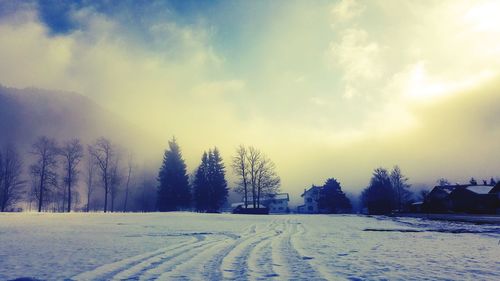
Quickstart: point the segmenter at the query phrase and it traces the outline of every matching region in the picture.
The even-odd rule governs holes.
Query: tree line
[[[85,147],[78,138],[72,139],[59,143],[56,139],[41,135],[34,141],[29,150],[27,170],[28,180],[24,179],[24,162],[15,146],[11,144],[0,149],[0,206],[2,212],[18,210],[18,203],[25,202],[28,210],[61,212],[82,211],[124,212],[129,211],[166,211],[193,210],[199,212],[219,212],[227,203],[229,189],[226,177],[226,167],[217,146],[202,153],[200,164],[190,176],[179,146],[175,138],[169,141],[156,180],[144,171],[142,177],[130,155],[124,162],[122,149],[107,138],[101,137]],[[245,206],[260,206],[262,198],[279,191],[280,179],[276,172],[276,166],[264,153],[253,147],[239,146],[231,163],[232,169],[239,179],[234,190],[244,197]]]
[[[370,214],[386,214],[391,212],[394,210],[400,212],[408,208],[408,204],[412,203],[412,193],[409,189],[411,185],[408,183],[409,179],[402,172],[397,164],[390,172],[386,169],[381,167],[374,170],[368,186],[361,192],[361,202]]]
[[[132,179],[141,175],[136,170],[131,155],[125,165],[121,160],[122,152],[120,148],[109,140],[102,137],[86,147],[76,138],[59,143],[56,139],[45,136],[39,136],[29,148],[29,159],[31,164],[27,165],[27,180],[23,177],[25,164],[14,144],[9,144],[0,149],[0,193],[1,211],[9,211],[16,210],[18,205],[22,201],[26,202],[30,210],[34,207],[39,212],[43,211],[68,212],[75,210],[87,211],[98,210],[102,204],[103,212],[126,211],[130,209],[137,211],[154,211],[149,205],[154,204],[154,183],[142,172],[142,183]],[[135,186],[133,202],[129,199],[133,182]],[[117,201],[118,195],[123,197],[119,207]],[[83,201],[86,203],[80,209],[76,206]]]
[[[85,147],[78,138],[72,139],[59,143],[53,138],[41,135],[31,146],[29,150],[28,180],[23,177],[25,164],[15,145],[10,144],[0,148],[0,211],[14,211],[21,201],[26,202],[30,211],[34,205],[37,211],[69,212],[74,210],[111,212],[120,211],[166,211],[193,210],[199,212],[218,212],[226,206],[229,190],[226,174],[226,167],[217,147],[205,151],[201,156],[200,163],[190,176],[179,146],[175,138],[169,141],[156,179],[151,175],[138,169],[130,153],[124,161],[124,150],[103,136]],[[279,193],[281,180],[276,171],[276,166],[272,160],[256,147],[239,145],[236,150],[229,164],[237,180],[233,190],[242,196],[243,206],[247,208],[261,207],[262,202],[268,195]],[[390,171],[381,167],[374,170],[368,185],[361,193],[360,200],[363,208],[370,214],[386,214],[394,211],[398,212],[407,211],[414,198],[409,180],[397,165]],[[318,207],[323,213],[348,213],[353,211],[352,204],[335,178],[330,178],[319,188]],[[450,185],[449,181],[443,178],[438,180],[438,185]],[[479,184],[472,177],[469,184]],[[495,184],[495,180],[491,178],[488,184]],[[420,196],[425,197],[426,193],[424,190]]]
[[[186,169],[186,165],[182,157],[181,150],[174,137],[169,143],[169,147],[165,152],[158,176],[159,185],[157,206],[159,211],[194,210],[198,212],[218,212],[226,205],[229,190],[226,178],[226,169],[219,151],[216,147],[202,153],[201,161],[194,173],[191,185]],[[254,207],[261,206],[261,202],[264,196],[279,192],[280,179],[276,172],[276,166],[264,153],[253,147],[246,147],[241,145],[237,149],[231,163],[234,172],[238,178],[234,191],[242,195],[245,207]]]

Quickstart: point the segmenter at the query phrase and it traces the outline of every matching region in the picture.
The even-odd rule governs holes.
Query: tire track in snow
[[[306,229],[301,225],[290,220],[275,219],[265,226],[251,225],[240,236],[222,233],[206,235],[200,234],[191,240],[178,245],[165,248],[99,267],[92,271],[86,272],[74,277],[75,280],[221,280],[305,280],[326,280],[322,276],[322,270],[318,271],[310,262],[311,258],[301,254],[301,249],[296,247],[305,236]]]
[[[210,246],[198,252],[187,262],[181,264],[173,269],[174,270],[167,271],[158,277],[158,280],[222,280],[222,274],[217,275],[216,273],[219,269],[214,262],[216,260],[218,253],[224,252],[229,247],[237,240],[233,237],[227,237],[217,241]]]
[[[244,231],[237,239],[232,241],[228,243],[224,243],[224,247],[221,249],[210,259],[203,266],[203,272],[202,274],[204,278],[203,280],[223,280],[222,263],[223,260],[232,249],[236,246],[238,242],[256,233],[257,224],[253,224],[247,227],[246,227]]]
[[[222,254],[219,267],[221,268],[222,275],[222,279],[229,280],[246,280],[250,279],[255,280],[264,276],[258,276],[253,267],[256,265],[249,264],[249,259],[255,249],[259,247],[260,244],[264,243],[277,234],[274,228],[276,224],[276,220],[274,220],[261,231],[255,230],[255,233],[250,233],[249,235],[238,240]]]
[[[314,259],[311,255],[307,254],[306,247],[305,248],[302,242],[308,237],[308,230],[304,226],[302,222],[295,222],[296,230],[291,237],[291,243],[292,245],[300,256],[309,258],[307,259],[312,268],[318,272],[320,276],[325,279],[330,280],[337,279],[331,273],[330,275],[328,268],[322,264],[320,260]]]
[[[196,235],[196,238],[178,245],[158,250],[148,254],[143,254],[130,258],[110,264],[104,265],[94,270],[77,275],[72,279],[77,280],[150,280],[163,273],[176,267],[180,262],[185,261],[196,254],[194,251],[215,245],[221,238],[217,239],[212,238],[206,239],[205,235]],[[191,255],[186,258],[187,254]]]
[[[172,260],[174,260],[179,256],[185,253],[213,243],[212,241],[204,239],[203,241],[192,243],[186,247],[181,247],[171,251],[165,252],[164,254],[153,257],[153,258],[144,260],[140,263],[130,268],[124,270],[115,275],[110,278],[112,280],[145,280],[143,278],[146,274],[167,263],[172,263]]]
[[[191,260],[193,260],[198,254],[218,245],[220,241],[226,239],[219,237],[211,237],[204,243],[195,243],[190,247],[183,249],[181,249],[148,267],[143,269],[140,273],[135,276],[133,276],[132,280],[166,280],[166,276],[172,271],[176,269],[179,266],[185,263],[191,265]]]
[[[301,255],[294,246],[292,242],[292,237],[298,235],[297,223],[290,220],[287,220],[285,229],[279,241],[276,242],[273,246],[273,252],[272,256],[274,261],[273,265],[273,269],[280,275],[280,279],[293,280],[328,280],[321,276],[320,272],[316,271],[307,260],[313,259],[310,257]]]
[[[282,222],[274,227],[274,236],[258,244],[249,256],[248,265],[250,269],[254,274],[250,277],[255,277],[254,280],[272,280],[274,279],[279,280],[279,275],[273,270],[273,266],[272,245],[281,238],[285,226],[284,222]]]
[[[117,274],[130,268],[138,265],[146,261],[152,260],[158,257],[170,252],[204,240],[204,237],[196,236],[188,241],[175,245],[168,247],[162,248],[154,251],[141,254],[134,256],[121,260],[108,264],[103,265],[98,267],[93,270],[81,273],[71,278],[71,280],[81,280],[85,281],[90,280],[108,280],[113,278]]]

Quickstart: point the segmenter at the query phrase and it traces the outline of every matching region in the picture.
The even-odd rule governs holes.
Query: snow
[[[109,214],[98,213],[46,214],[23,213],[19,214],[0,214],[0,281],[21,277],[31,277],[48,280],[222,280],[376,280],[380,279],[419,280],[500,280],[500,226],[432,221],[416,218],[395,218],[346,215],[248,215],[183,213]]]
[[[467,189],[475,193],[480,194],[488,194],[493,188],[493,186],[481,185],[474,185],[472,186],[468,186]]]

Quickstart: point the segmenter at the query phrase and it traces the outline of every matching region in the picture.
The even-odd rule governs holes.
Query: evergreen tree
[[[209,204],[208,212],[217,212],[223,206],[227,199],[228,193],[227,182],[225,178],[225,167],[223,161],[217,148],[213,148],[215,149],[209,152],[209,157],[208,161],[209,165],[209,183],[211,187],[211,192]]]
[[[158,178],[159,183],[158,192],[158,199],[157,204],[159,211],[174,211],[189,208],[191,197],[188,180],[188,176],[186,172],[186,165],[181,154],[180,148],[174,137],[169,143],[169,149],[165,151],[162,165],[160,168]]]
[[[334,178],[329,178],[321,188],[318,203],[318,207],[322,212],[329,213],[344,213],[349,212],[353,209],[350,201],[345,194],[341,189],[340,183]]]
[[[489,185],[495,186],[497,183],[496,181],[493,177],[491,178],[490,179]]]
[[[203,154],[201,163],[196,172],[193,184],[193,194],[195,201],[195,209],[199,212],[218,212],[226,201],[228,193],[227,184],[225,177],[225,168],[217,148],[213,150],[209,150],[208,155],[206,152]]]
[[[471,185],[478,185],[478,184],[475,178],[473,177],[472,176],[469,182]]]
[[[389,174],[386,169],[382,168],[375,169],[369,185],[362,193],[362,200],[363,204],[368,210],[369,214],[387,214],[391,212],[392,208],[393,198],[395,199],[394,192]]]
[[[195,206],[195,210],[198,212],[205,212],[208,208],[209,185],[208,178],[208,156],[205,151],[203,154],[201,163],[198,168],[195,174],[195,178],[193,184],[193,194]]]

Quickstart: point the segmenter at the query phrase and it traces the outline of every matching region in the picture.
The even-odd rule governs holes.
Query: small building
[[[441,213],[450,212],[452,207],[452,203],[450,197],[451,192],[456,188],[461,186],[459,185],[446,185],[442,186],[435,186],[431,191],[426,197],[424,203],[422,207],[423,211],[427,212],[436,213]]]
[[[490,193],[494,186],[488,185],[472,185],[456,188],[451,192],[450,197],[452,204],[452,211],[459,213],[491,214],[496,213],[498,198],[495,194]]]
[[[497,213],[500,208],[500,187],[495,187],[491,185],[479,185],[471,184],[463,185],[455,184],[457,185],[435,186],[425,199],[422,209],[424,212],[437,213],[466,213],[489,214]]]
[[[496,183],[496,185],[491,189],[489,193],[492,194],[494,195],[492,196],[496,196],[497,200],[496,201],[496,209],[495,213],[498,214],[500,214],[500,183]]]
[[[423,201],[418,201],[420,202],[413,202],[409,207],[409,211],[412,213],[421,213],[423,211],[423,207],[424,203]]]
[[[269,212],[272,213],[289,213],[290,211],[288,205],[290,199],[289,198],[289,194],[287,193],[280,193],[276,194],[271,194],[267,196],[266,197],[263,203],[265,205],[269,208]]]
[[[289,213],[289,209],[288,204],[290,199],[288,193],[279,193],[275,194],[271,194],[265,195],[259,200],[260,204],[259,209],[264,207],[269,209],[269,213]],[[244,197],[241,202],[230,204],[233,209],[239,206],[244,206]],[[248,207],[253,209],[253,201],[252,196],[247,197]]]
[[[300,213],[307,213],[312,214],[319,213],[318,202],[320,195],[320,188],[321,187],[312,185],[310,189],[305,189],[303,194],[300,196],[304,198],[304,205],[298,206],[297,210],[299,214]]]

